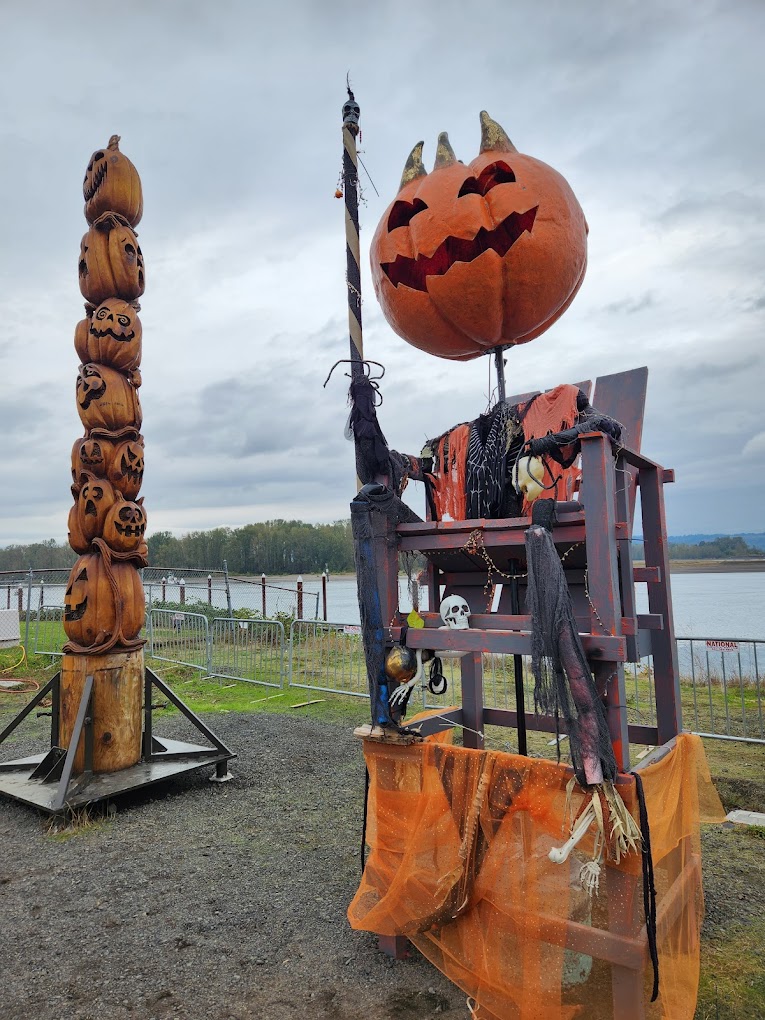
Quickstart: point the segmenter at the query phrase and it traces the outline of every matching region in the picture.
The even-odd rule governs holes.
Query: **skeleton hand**
[[[394,707],[404,706],[408,700],[412,690],[423,679],[422,650],[416,649],[417,671],[412,679],[406,683],[398,685],[394,690],[389,697],[389,704]]]

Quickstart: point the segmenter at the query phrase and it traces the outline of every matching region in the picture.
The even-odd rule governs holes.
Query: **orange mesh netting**
[[[438,464],[438,469],[432,473],[433,485],[432,490],[437,519],[444,520],[444,516],[456,521],[464,520],[466,503],[465,490],[465,468],[470,428],[469,424],[460,424],[439,439],[433,462]]]
[[[528,441],[533,438],[542,438],[550,432],[556,433],[569,428],[576,424],[578,416],[577,401],[579,391],[577,386],[569,384],[562,384],[549,391],[536,396],[524,412],[522,407],[524,439]],[[563,501],[571,499],[580,476],[580,470],[575,462],[568,469],[552,462],[545,472],[544,484],[551,487],[555,481],[555,487],[545,493],[545,497]],[[530,514],[530,505],[524,499],[523,510],[524,515]]]
[[[569,769],[552,761],[451,746],[442,739],[406,746],[364,741],[370,777],[368,840],[370,852],[361,885],[347,912],[352,927],[385,935],[406,935],[429,960],[477,1002],[475,1016],[485,1020],[567,1020],[574,1017],[602,1020],[690,1020],[695,1010],[699,965],[699,934],[703,912],[700,873],[699,821],[722,821],[724,814],[708,772],[701,739],[681,734],[673,751],[641,771],[649,820],[656,889],[660,987],[657,1002],[649,1003],[653,978],[644,926],[640,855],[634,853],[604,867],[598,895],[590,899],[577,882],[579,869],[592,856],[593,840],[589,833],[563,865],[550,862],[548,850],[565,842],[564,813]],[[620,776],[617,788],[634,817],[638,817],[634,779]],[[586,795],[576,787],[574,810]]]

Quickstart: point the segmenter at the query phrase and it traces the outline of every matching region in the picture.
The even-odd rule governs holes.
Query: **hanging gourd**
[[[372,276],[378,300],[391,327],[407,342],[428,353],[454,360],[470,360],[496,347],[525,343],[540,335],[562,315],[581,286],[587,263],[587,224],[580,206],[567,181],[553,168],[530,156],[519,153],[502,128],[483,111],[481,115],[482,138],[479,155],[467,166],[457,160],[446,134],[440,134],[434,169],[429,175],[422,164],[422,142],[415,145],[405,167],[397,197],[384,214],[375,232],[370,251]]]
[[[78,270],[81,294],[91,303],[97,305],[110,297],[118,297],[131,302],[144,294],[145,278],[143,256],[136,236],[125,217],[113,212],[105,212],[95,220],[82,240]]]
[[[105,300],[84,319],[79,322],[75,330],[75,349],[82,362],[100,362],[118,370],[129,372],[140,367],[142,348],[142,329],[136,305],[113,297]]]
[[[85,200],[85,217],[90,224],[104,212],[110,211],[120,214],[134,227],[140,222],[143,209],[142,189],[139,175],[131,161],[119,151],[120,136],[112,135],[106,148],[95,151],[88,164],[83,183],[83,193]]]

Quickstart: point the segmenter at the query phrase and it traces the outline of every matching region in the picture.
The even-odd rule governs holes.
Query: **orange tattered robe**
[[[524,438],[527,442],[534,438],[542,438],[551,432],[556,433],[570,428],[576,424],[578,416],[577,401],[579,390],[574,384],[562,384],[547,392],[540,394],[521,409]],[[545,486],[552,486],[543,496],[561,501],[571,500],[582,473],[575,462],[569,468],[564,468],[548,458],[545,458],[546,466],[544,481]],[[531,515],[531,505],[524,499],[523,515]]]
[[[367,838],[371,850],[360,886],[347,912],[351,927],[384,935],[406,935],[433,964],[477,1002],[474,1016],[483,1020],[571,1020],[575,1017],[624,1020],[614,1014],[610,958],[637,975],[646,1020],[691,1020],[695,1010],[699,973],[699,935],[703,917],[699,821],[723,821],[725,815],[710,778],[701,739],[685,733],[676,738],[676,746],[662,759],[642,770],[655,872],[660,987],[657,1002],[650,1003],[652,976],[643,929],[640,856],[633,853],[605,866],[598,895],[591,901],[578,885],[579,866],[593,854],[592,836],[587,835],[564,865],[551,863],[548,850],[565,842],[565,802],[570,770],[552,761],[450,746],[446,733],[419,744],[404,746],[364,741],[364,751],[371,778]],[[638,813],[633,779],[621,776],[617,787],[634,818]],[[575,811],[585,793],[574,792]],[[610,944],[609,929],[621,932]]]
[[[469,424],[460,424],[439,439],[434,455],[434,461],[438,463],[438,470],[432,473],[432,495],[438,521],[449,519],[456,521],[464,520],[466,511],[465,476],[467,454],[470,428]]]

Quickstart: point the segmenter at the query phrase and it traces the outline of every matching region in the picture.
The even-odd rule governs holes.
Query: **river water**
[[[765,639],[765,572],[742,572],[720,573],[673,573],[671,579],[675,632],[678,637],[695,637],[733,639]],[[337,622],[357,623],[359,619],[355,577],[330,577],[328,585],[328,619]],[[648,613],[646,585],[639,583],[636,587],[638,612]],[[401,584],[401,607],[408,606],[405,587]]]
[[[675,632],[678,637],[692,637],[765,640],[765,572],[712,572],[708,573],[678,573],[671,576]],[[327,587],[328,621],[353,624],[359,622],[356,581],[352,575],[330,576]],[[270,618],[280,612],[292,615],[296,614],[295,578],[278,578],[268,577],[266,613]],[[262,589],[257,579],[247,583],[231,580],[231,603],[233,609],[245,607],[260,612],[262,608]],[[319,579],[305,577],[303,615],[308,618],[322,617]],[[47,607],[63,605],[64,585],[50,584],[45,586],[44,602]],[[189,582],[186,588],[187,609],[193,610],[193,600],[208,602],[206,584],[196,588]],[[227,597],[220,581],[216,580],[211,594],[213,606],[226,609]],[[638,612],[648,612],[646,586],[640,583],[636,586]],[[178,583],[167,585],[165,596],[168,601],[181,601]],[[410,606],[403,577],[400,581],[400,604],[403,610]],[[154,602],[161,600],[161,586],[154,584],[151,592]],[[32,595],[32,606],[36,609],[40,597],[36,588]],[[7,595],[8,605],[15,604],[16,588]],[[421,608],[427,609],[427,593],[422,589]],[[26,605],[26,588],[22,597]]]

